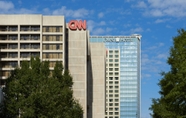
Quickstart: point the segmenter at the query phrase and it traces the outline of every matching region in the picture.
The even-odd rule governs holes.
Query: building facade
[[[6,79],[14,68],[18,66],[25,60],[29,61],[31,56],[39,56],[42,61],[49,60],[50,70],[53,70],[56,61],[61,61],[65,68],[69,70],[73,78],[74,86],[73,84],[74,97],[79,101],[83,108],[84,113],[83,118],[140,118],[140,45],[140,36],[137,35],[125,37],[109,37],[89,36],[89,32],[86,28],[86,21],[78,21],[74,20],[66,24],[64,16],[54,16],[32,15],[0,15],[0,83],[2,87],[5,83]]]
[[[105,44],[107,52],[106,57],[106,107],[105,118],[140,118],[140,83],[140,72],[141,68],[140,59],[141,49],[140,44],[141,36],[139,35],[135,35],[131,36],[91,36],[90,38],[90,42],[93,43],[101,42]]]

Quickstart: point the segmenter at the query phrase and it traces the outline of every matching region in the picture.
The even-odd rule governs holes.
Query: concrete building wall
[[[90,48],[91,66],[91,72],[87,72],[90,73],[92,72],[92,76],[91,74],[92,79],[90,78],[88,78],[88,84],[89,88],[90,88],[88,92],[89,102],[92,114],[90,117],[91,118],[104,118],[105,114],[105,65],[106,51],[105,47],[103,43],[90,43]]]
[[[0,79],[5,79],[6,79],[10,72],[10,70],[15,69],[13,68],[15,67],[11,65],[19,66],[23,60],[30,60],[30,56],[33,55],[38,55],[42,61],[49,60],[50,62],[50,69],[52,70],[54,66],[56,61],[61,61],[65,67],[64,57],[65,58],[64,50],[65,46],[64,44],[65,38],[65,23],[64,16],[53,16],[31,15],[0,15],[0,43],[1,47],[0,51],[2,54],[0,58],[0,59],[3,64],[0,65]],[[16,56],[12,57],[10,56],[14,53],[16,53]],[[42,37],[49,37],[48,40],[47,40]],[[42,48],[48,46],[48,50],[47,48],[44,49]],[[57,40],[56,36],[60,38]],[[47,55],[49,57],[43,57]],[[5,83],[3,81],[0,83]]]
[[[65,21],[64,16],[51,16],[53,17],[49,16],[43,16],[43,24],[42,22],[43,26],[55,26],[58,25],[56,26],[60,25],[65,26]]]
[[[1,19],[0,17],[0,21],[1,25],[15,25],[26,24],[26,25],[33,24],[31,25],[35,24],[36,26],[36,24],[40,25],[42,21],[41,18],[42,20],[42,15],[0,15]]]
[[[87,118],[87,42],[88,38],[87,36],[87,32],[82,30],[83,31],[75,30],[77,31],[69,30],[68,35],[68,68],[73,78],[74,86],[73,84],[74,97],[79,101],[83,108],[84,113],[83,118]]]

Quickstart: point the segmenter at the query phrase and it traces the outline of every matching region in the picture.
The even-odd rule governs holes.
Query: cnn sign
[[[83,30],[81,29],[86,30],[86,20],[82,21],[83,20],[76,21],[78,20],[71,20],[68,24],[69,29],[74,30],[78,30],[76,29]]]

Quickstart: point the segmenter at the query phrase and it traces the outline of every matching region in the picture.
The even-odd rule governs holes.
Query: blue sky
[[[92,35],[122,35],[141,34],[142,36],[141,45],[142,43],[142,83],[141,81],[142,89],[142,105],[141,103],[142,111],[141,118],[150,118],[149,111],[148,109],[151,103],[151,98],[155,98],[159,97],[158,90],[159,92],[159,88],[157,84],[161,77],[159,73],[162,71],[168,71],[170,67],[166,64],[166,60],[169,55],[169,50],[172,43],[172,38],[176,36],[178,29],[186,27],[186,0],[106,0],[42,0],[0,0],[0,14],[32,14],[55,15],[64,15],[66,18],[66,22],[67,22],[73,19],[78,19],[87,20],[88,29],[89,29]]]

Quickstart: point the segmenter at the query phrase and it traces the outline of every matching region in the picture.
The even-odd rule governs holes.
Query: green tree
[[[4,118],[19,118],[17,117],[24,118],[81,118],[83,114],[83,110],[78,101],[73,98],[73,94],[72,85],[73,85],[72,78],[67,70],[64,70],[61,63],[57,62],[50,76],[49,63],[48,61],[43,62],[42,63],[38,57],[34,58],[32,56],[30,63],[25,61],[21,64],[21,68],[16,68],[9,77],[6,82],[6,87],[2,90],[5,94],[3,103],[1,104],[0,115]]]
[[[160,98],[156,99],[152,99],[152,104],[150,108],[151,111],[152,109],[152,114],[150,115],[154,118],[186,118],[186,31],[183,29],[180,30],[178,30],[178,36],[174,37],[173,39],[173,43],[174,43],[170,50],[170,55],[168,58],[167,62],[170,66],[171,67],[169,72],[163,72],[161,73],[162,77],[158,84],[160,87],[160,92],[159,90]]]

